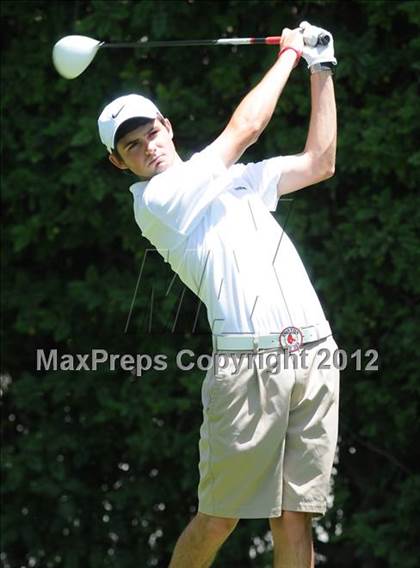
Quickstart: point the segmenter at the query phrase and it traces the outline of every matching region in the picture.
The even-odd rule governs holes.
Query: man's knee
[[[273,536],[277,535],[286,537],[289,540],[300,539],[305,534],[311,531],[312,521],[312,514],[306,512],[282,511],[282,515],[280,517],[270,518],[269,521]]]
[[[226,538],[235,528],[239,520],[235,518],[230,518],[218,517],[205,514],[198,512],[195,519],[201,530],[209,536],[216,538]]]

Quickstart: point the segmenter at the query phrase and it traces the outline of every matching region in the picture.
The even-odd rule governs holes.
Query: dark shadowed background
[[[61,36],[78,33],[104,40],[175,39],[278,34],[305,19],[333,31],[338,62],[335,79],[339,124],[336,176],[326,182],[289,196],[293,200],[280,202],[276,215],[286,226],[307,267],[341,347],[349,354],[347,367],[342,373],[341,416],[339,451],[334,478],[335,497],[325,518],[315,528],[318,565],[327,568],[413,568],[418,565],[420,525],[418,324],[419,250],[415,229],[419,227],[419,142],[420,2],[233,1],[2,1],[2,205],[6,221],[2,242],[2,375],[3,414],[1,563],[5,567],[103,568],[166,567],[178,534],[196,510],[198,432],[201,420],[200,386],[205,373],[196,368],[180,372],[175,363],[176,353],[187,347],[197,354],[210,353],[210,336],[203,306],[197,315],[197,300],[175,279],[170,270],[157,253],[145,254],[149,245],[135,224],[128,187],[133,179],[113,169],[97,136],[96,119],[104,104],[122,93],[139,92],[155,99],[174,127],[177,147],[183,159],[207,145],[220,133],[236,105],[276,59],[275,47],[214,47],[141,50],[102,50],[83,76],[69,82],[59,77],[51,65],[51,47]],[[309,117],[309,77],[303,60],[290,79],[268,129],[241,160],[250,161],[303,149]],[[36,371],[37,350],[90,354],[96,348],[112,354],[165,354],[167,370],[151,369],[139,376],[101,364],[97,371]],[[271,551],[267,521],[242,521],[214,563],[219,568],[270,567]],[[378,350],[378,371],[365,371],[367,349]],[[362,354],[360,371],[350,354],[359,348]],[[127,320],[142,265],[142,272],[128,327]]]

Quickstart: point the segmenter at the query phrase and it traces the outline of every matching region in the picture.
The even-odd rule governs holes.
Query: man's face
[[[173,142],[173,133],[169,119],[162,119],[163,121],[155,119],[135,129],[127,134],[118,141],[117,150],[122,160],[112,154],[109,157],[110,161],[116,166],[121,169],[128,169],[141,178],[145,179],[149,179],[155,175],[164,171],[173,164],[178,157]]]

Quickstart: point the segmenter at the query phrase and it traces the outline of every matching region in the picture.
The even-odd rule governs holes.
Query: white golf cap
[[[99,134],[102,142],[107,148],[110,154],[114,148],[115,135],[120,125],[129,119],[139,117],[154,119],[161,115],[160,111],[152,101],[147,98],[137,94],[130,94],[118,98],[114,100],[105,107],[99,117],[98,122]]]

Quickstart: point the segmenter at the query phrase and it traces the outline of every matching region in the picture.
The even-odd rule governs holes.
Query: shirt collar
[[[133,184],[129,187],[129,190],[133,193],[131,194],[135,195],[140,192],[144,191],[149,181],[141,181]]]

